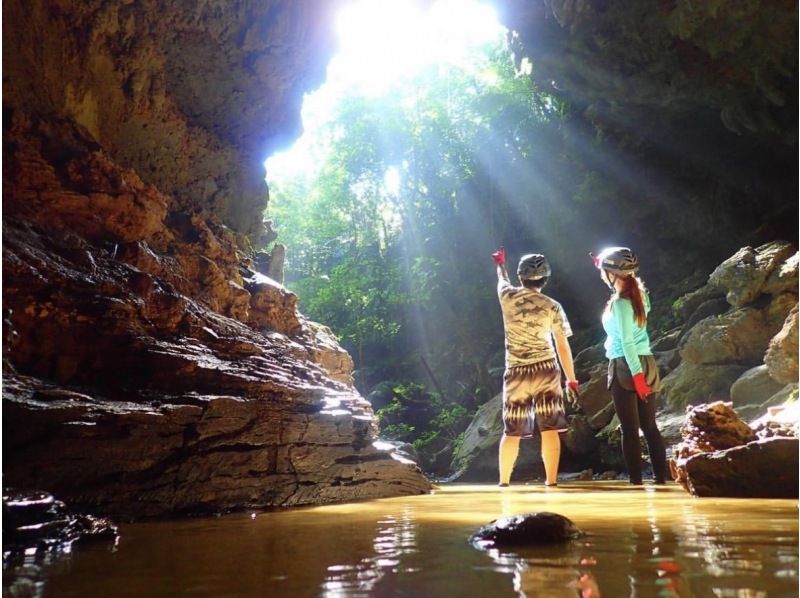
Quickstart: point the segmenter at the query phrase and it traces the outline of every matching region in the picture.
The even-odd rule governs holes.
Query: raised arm
[[[500,247],[496,252],[492,253],[492,258],[496,266],[496,272],[498,281],[497,288],[498,294],[501,294],[503,290],[511,285],[505,262],[506,264],[506,256],[504,247]]]

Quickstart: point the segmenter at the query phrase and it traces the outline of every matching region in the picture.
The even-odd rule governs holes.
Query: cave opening
[[[446,247],[459,230],[474,248],[488,250],[500,233],[495,226],[484,228],[485,217],[500,220],[469,182],[480,176],[491,180],[498,154],[506,153],[509,163],[517,162],[526,142],[512,120],[535,107],[533,119],[549,119],[559,107],[535,93],[532,83],[514,62],[506,28],[499,23],[495,9],[487,2],[442,0],[428,4],[404,0],[388,0],[381,2],[356,2],[343,7],[335,20],[340,49],[330,62],[323,86],[305,96],[302,111],[304,133],[292,147],[269,157],[265,163],[270,198],[265,217],[273,222],[278,234],[275,245],[286,245],[285,284],[298,295],[300,307],[314,319],[329,325],[356,360],[356,384],[365,392],[396,368],[390,362],[396,341],[418,354],[400,368],[424,379],[426,385],[446,395],[431,356],[437,349],[429,322],[440,307],[430,305],[432,278],[456,258]],[[498,189],[503,183],[498,179],[489,184]],[[527,210],[524,201],[512,209]]]

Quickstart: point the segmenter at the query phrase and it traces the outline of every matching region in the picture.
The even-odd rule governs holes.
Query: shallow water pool
[[[430,495],[282,511],[246,513],[209,518],[121,525],[118,546],[84,547],[46,567],[37,593],[46,596],[579,596],[622,597],[714,596],[727,597],[798,596],[798,504],[795,500],[694,499],[677,486],[631,488],[626,482],[567,482],[556,488],[521,485],[504,488],[476,485],[443,485]],[[536,548],[504,554],[477,550],[468,541],[471,532],[499,516],[540,511],[556,512],[570,518],[588,535],[568,545]]]

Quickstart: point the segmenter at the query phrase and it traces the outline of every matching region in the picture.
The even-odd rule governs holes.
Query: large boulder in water
[[[776,437],[751,442],[745,445],[721,451],[699,454],[687,460],[685,466],[689,490],[693,495],[703,497],[775,498],[798,498],[798,439]]]
[[[741,420],[730,403],[717,402],[687,408],[687,420],[682,430],[684,440],[675,447],[670,467],[673,478],[689,492],[697,496],[751,497],[758,498],[786,498],[797,497],[798,474],[797,409],[772,408],[769,415],[757,420],[755,428]]]
[[[484,549],[562,543],[581,537],[583,534],[571,520],[559,514],[550,512],[536,512],[500,518],[491,522],[477,531],[470,540],[476,547]]]

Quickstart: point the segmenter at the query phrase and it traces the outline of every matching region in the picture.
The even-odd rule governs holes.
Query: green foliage
[[[494,292],[493,270],[487,255],[503,238],[522,236],[511,225],[517,219],[519,229],[536,216],[528,202],[506,197],[505,187],[524,187],[529,178],[525,165],[545,157],[536,131],[555,128],[566,110],[563,102],[537,92],[528,78],[516,76],[508,48],[500,40],[475,53],[472,64],[450,66],[444,75],[433,65],[411,82],[404,81],[378,98],[346,97],[336,106],[333,121],[319,134],[319,146],[330,148],[311,180],[271,181],[270,213],[283,243],[287,245],[286,276],[288,286],[298,294],[303,313],[332,327],[356,361],[356,383],[365,390],[384,379],[404,379],[433,386],[436,392],[470,410],[499,390],[499,381],[488,373],[486,361],[502,347],[502,326]],[[392,168],[399,174],[400,189],[387,189],[384,176]]]
[[[392,390],[392,397],[388,405],[376,411],[380,426],[380,433],[383,438],[413,443],[416,449],[426,458],[449,443],[455,443],[463,434],[463,430],[469,422],[472,415],[464,406],[445,401],[437,394],[427,392],[424,386],[416,383],[396,385]]]

